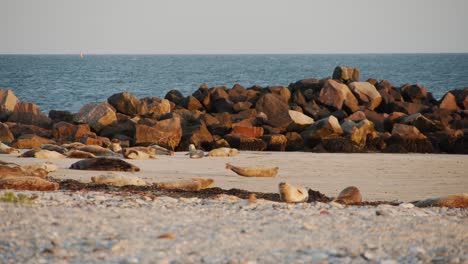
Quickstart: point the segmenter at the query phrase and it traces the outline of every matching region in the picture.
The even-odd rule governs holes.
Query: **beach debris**
[[[159,236],[158,235],[158,239],[174,239],[176,238],[176,234],[170,233],[166,233],[168,234],[163,234]]]
[[[110,150],[111,150],[116,153],[120,153],[122,150],[121,143],[122,142],[118,139],[115,138],[111,140]]]
[[[305,188],[299,187],[283,182],[282,181],[279,185],[279,189],[280,199],[285,202],[290,203],[294,203],[307,202],[309,197],[308,192]]]
[[[18,154],[21,152],[18,149],[10,147],[9,146],[5,144],[0,142],[0,154]]]
[[[27,176],[33,176],[42,178],[46,178],[48,175],[48,171],[42,168],[28,168],[26,167],[24,168],[20,166],[8,165],[0,165],[0,178],[16,177]]]
[[[190,178],[192,179],[182,179],[182,180],[166,182],[154,183],[154,185],[156,188],[168,190],[176,190],[193,191],[197,191],[208,188],[212,187],[214,184],[214,180],[212,179],[194,178]]]
[[[86,146],[86,145],[80,142],[75,142],[71,143],[63,144],[60,146],[69,150],[71,150],[78,149],[78,148]]]
[[[0,189],[28,190],[33,191],[53,191],[58,190],[59,184],[42,179],[38,177],[26,176],[19,177],[9,177],[0,179]]]
[[[128,159],[155,159],[155,157],[147,151],[143,151],[138,148],[126,148],[122,151],[124,156],[124,157]]]
[[[158,145],[152,145],[148,147],[153,149],[156,150],[156,154],[159,155],[168,155],[173,156],[174,154],[174,152]]]
[[[126,171],[135,172],[140,171],[140,168],[121,159],[116,158],[104,157],[99,157],[97,158],[92,158],[83,160],[73,163],[70,167],[70,169],[85,170],[111,171]]]
[[[208,152],[207,156],[210,157],[231,157],[235,156],[239,154],[239,150],[232,148],[223,147],[221,148],[214,149]]]
[[[140,178],[136,176],[130,175],[124,175],[112,172],[108,172],[110,173],[103,174],[96,176],[91,177],[91,181],[96,184],[100,184],[116,186],[144,186],[148,185],[148,183]]]
[[[351,204],[358,203],[362,202],[362,196],[358,188],[354,186],[351,186],[344,189],[339,193],[338,197],[334,199],[334,202],[344,204]]]
[[[66,156],[69,158],[76,158],[81,159],[94,158],[97,156],[92,153],[88,152],[79,150],[72,150],[68,152],[67,151]]]
[[[414,203],[415,206],[420,207],[441,207],[462,208],[467,208],[468,206],[468,194],[464,192],[464,194],[457,195],[453,195],[437,198],[422,200]]]
[[[240,167],[234,166],[228,163],[226,163],[226,167],[224,168],[231,170],[237,174],[241,176],[248,177],[274,177],[278,174],[279,167],[270,168],[266,167]]]

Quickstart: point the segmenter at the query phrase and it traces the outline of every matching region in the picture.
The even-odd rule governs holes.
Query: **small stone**
[[[399,204],[399,207],[407,209],[410,209],[415,207],[414,204],[410,203],[403,203]]]
[[[369,261],[374,260],[376,257],[374,253],[367,251],[361,254],[361,256],[365,259]]]
[[[387,259],[389,260],[384,260],[380,261],[380,264],[398,264],[399,262],[395,260],[391,259]]]
[[[333,201],[329,203],[330,206],[334,208],[342,209],[345,208],[345,205],[344,205]]]

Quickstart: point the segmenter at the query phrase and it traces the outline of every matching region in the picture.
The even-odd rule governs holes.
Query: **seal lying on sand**
[[[304,202],[308,201],[308,191],[304,188],[297,187],[284,182],[283,182],[279,184],[279,189],[280,199],[285,202],[290,203],[295,203]]]
[[[77,149],[77,148],[86,146],[86,145],[80,142],[75,142],[71,143],[63,144],[60,146],[69,150],[72,150]]]
[[[122,151],[123,152],[123,156],[128,159],[154,159],[156,158],[152,155],[146,152],[131,148],[127,148]]]
[[[155,150],[156,150],[156,154],[159,155],[168,155],[173,156],[174,154],[174,152],[167,149],[158,145],[152,145],[148,147],[151,148]]]
[[[119,139],[112,139],[110,147],[109,146],[110,150],[111,150],[116,153],[120,153],[122,150],[121,144],[119,143],[121,143]]]
[[[70,167],[70,169],[83,170],[111,171],[124,171],[137,172],[141,169],[123,160],[115,158],[103,157],[99,157],[97,158],[92,158],[83,160],[73,163]]]
[[[52,182],[47,181],[43,179],[36,177],[25,176],[23,177],[11,177],[0,179],[0,189],[11,189],[20,190],[41,191],[54,191],[59,188],[59,184]]]
[[[214,183],[214,179],[192,178],[190,179],[185,179],[177,181],[167,182],[155,183],[153,184],[156,188],[168,190],[178,190],[193,191],[197,191],[211,187]]]
[[[54,151],[59,153],[64,154],[69,150],[61,146],[50,144],[42,144],[40,148],[44,150]]]
[[[22,166],[22,168],[27,169],[25,170],[30,170],[43,169],[47,171],[48,172],[53,172],[57,171],[58,167],[54,163],[50,162],[44,162],[44,163],[29,165]]]
[[[78,150],[72,150],[68,152],[67,151],[66,156],[69,158],[85,159],[88,158],[95,158],[96,156],[92,153],[84,151]]]
[[[468,208],[468,194],[464,193],[466,194],[457,195],[453,195],[439,198],[432,199],[428,199],[417,202],[413,204],[418,207],[431,207],[435,206],[440,207],[464,208]]]
[[[237,167],[227,163],[225,168],[231,170],[237,174],[241,176],[250,177],[274,177],[277,175],[279,168],[277,167],[272,168],[260,167]]]
[[[362,202],[362,196],[358,188],[354,186],[351,186],[344,189],[339,193],[338,197],[334,199],[334,201],[340,203],[345,204],[349,204],[358,203]]]
[[[43,159],[52,158],[66,158],[66,156],[62,155],[62,154],[55,151],[52,151],[40,149],[32,149],[30,150],[25,152],[18,157],[27,158],[39,158]]]
[[[203,158],[204,156],[204,151],[196,149],[194,144],[190,144],[189,147],[189,152],[185,155],[189,155],[191,157],[189,158],[196,159]]]
[[[32,176],[41,178],[45,178],[47,177],[49,172],[46,170],[42,168],[31,168],[18,166],[10,165],[12,166],[6,165],[0,165],[0,178],[16,177],[27,176]]]
[[[110,173],[100,175],[91,177],[91,181],[96,184],[102,184],[116,186],[126,186],[130,185],[135,186],[144,186],[148,185],[148,183],[138,177],[130,175],[123,175],[115,173],[110,172]]]
[[[235,156],[239,154],[239,150],[238,150],[234,148],[229,148],[224,147],[220,148],[214,149],[209,152],[208,152],[207,156],[212,157],[230,157]]]
[[[18,149],[10,147],[0,142],[0,154],[18,154],[21,152]]]
[[[78,147],[77,150],[83,151],[87,152],[92,153],[97,156],[116,156],[117,154],[112,151],[112,150],[95,145],[85,145],[87,146]]]

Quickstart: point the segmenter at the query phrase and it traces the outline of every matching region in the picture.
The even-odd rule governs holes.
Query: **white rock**
[[[410,209],[415,207],[414,204],[410,203],[403,203],[399,204],[399,207],[407,209]]]

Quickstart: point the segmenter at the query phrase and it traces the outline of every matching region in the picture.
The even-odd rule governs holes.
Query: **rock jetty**
[[[141,99],[127,92],[112,95],[104,102],[87,104],[77,113],[53,110],[47,116],[33,103],[21,102],[10,89],[0,89],[0,141],[14,148],[37,148],[44,144],[63,144],[77,142],[87,145],[110,146],[112,141],[118,141],[124,147],[158,145],[173,151],[186,151],[191,143],[198,149],[207,151],[221,147],[258,151],[367,152],[405,153],[410,152],[468,154],[468,88],[451,90],[437,101],[426,88],[418,84],[406,84],[397,88],[387,81],[371,79],[361,82],[359,69],[338,65],[330,78],[301,80],[286,86],[252,87],[246,88],[238,84],[230,88],[223,86],[213,87],[203,84],[193,94],[186,96],[176,90],[169,91],[164,98],[148,97]]]

